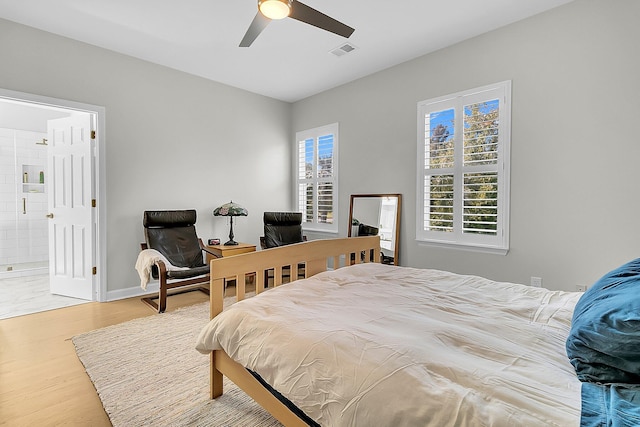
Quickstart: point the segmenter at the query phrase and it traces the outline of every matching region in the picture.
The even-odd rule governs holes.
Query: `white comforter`
[[[234,305],[211,321],[202,331],[196,344],[202,353],[221,348],[239,363],[255,372],[322,426],[578,426],[580,416],[580,384],[565,354],[565,340],[569,330],[572,310],[581,294],[548,290],[439,271],[371,264],[362,264],[333,271],[274,289]]]

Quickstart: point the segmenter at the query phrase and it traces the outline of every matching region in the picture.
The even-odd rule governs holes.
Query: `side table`
[[[223,245],[216,245],[206,246],[206,249],[210,251],[215,255],[206,252],[206,259],[207,265],[213,258],[220,258],[232,256],[250,252],[256,251],[256,245],[249,244],[245,243],[240,243],[237,245],[231,245],[227,246]]]
[[[256,245],[245,243],[238,243],[238,245],[207,245],[206,248],[207,250],[212,252],[213,254],[206,252],[206,263],[209,264],[212,259],[227,257],[256,251]],[[235,282],[235,279],[229,279],[225,281],[225,290],[228,282]],[[253,276],[249,276],[247,280],[253,281]]]

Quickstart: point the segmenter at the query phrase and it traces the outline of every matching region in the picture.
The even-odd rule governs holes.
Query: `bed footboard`
[[[225,280],[235,279],[236,285],[236,295],[238,302],[246,297],[246,278],[255,276],[255,290],[257,295],[265,290],[265,272],[274,271],[274,287],[283,284],[283,271],[290,269],[290,281],[298,280],[302,276],[309,277],[329,269],[335,269],[354,264],[368,262],[380,262],[380,243],[379,236],[359,237],[317,240],[310,241],[238,255],[231,257],[213,259],[210,264],[210,301],[211,305],[210,319],[223,311],[224,289]],[[304,266],[304,275],[300,270],[300,266]]]
[[[380,262],[380,243],[379,236],[357,237],[309,241],[225,258],[211,260],[210,295],[210,318],[214,317],[223,311],[224,289],[225,280],[236,279],[236,298],[239,302],[246,297],[246,279],[250,276],[255,277],[256,295],[264,291],[266,272],[273,271],[274,287],[283,284],[283,271],[289,269],[290,281],[298,280],[301,276],[310,277],[321,272],[363,262]],[[230,379],[277,419],[287,426],[308,425],[281,402],[243,367],[234,361],[223,351],[215,351],[211,353],[210,372],[210,393],[212,399],[223,395],[223,375]],[[304,266],[304,274],[300,274],[300,266]]]

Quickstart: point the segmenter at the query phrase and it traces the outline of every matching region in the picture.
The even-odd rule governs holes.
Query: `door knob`
[[[52,217],[53,219],[54,215],[53,213],[50,213],[46,215],[46,217],[51,219]]]

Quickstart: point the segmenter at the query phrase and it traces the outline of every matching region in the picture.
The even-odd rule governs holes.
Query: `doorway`
[[[12,139],[14,151],[12,161],[2,160],[5,192],[14,191],[15,197],[13,202],[8,202],[8,194],[1,195],[6,208],[1,212],[0,231],[3,243],[0,247],[0,282],[9,282],[9,292],[5,289],[4,293],[27,289],[31,298],[42,291],[42,281],[46,280],[45,291],[52,277],[58,280],[58,290],[61,278],[71,283],[79,278],[77,265],[86,265],[86,281],[88,285],[80,295],[74,295],[73,287],[61,287],[72,289],[70,297],[78,296],[86,301],[104,301],[106,293],[105,230],[100,219],[105,217],[104,190],[104,108],[75,102],[0,89],[0,156],[6,156],[9,151],[7,142]],[[91,235],[81,244],[89,246],[79,264],[70,259],[69,264],[75,270],[65,278],[60,275],[61,270],[70,270],[60,264],[60,252],[73,252],[63,247],[58,251],[53,240],[61,241],[57,231],[51,232],[52,205],[51,201],[57,173],[59,182],[65,174],[60,173],[47,153],[51,147],[49,139],[55,138],[46,124],[75,116],[90,117],[94,132],[91,144],[89,167],[92,173],[79,187],[91,189],[87,196],[93,208],[83,214],[91,217],[84,228]],[[68,299],[54,295],[48,295],[54,301],[49,309],[70,304]],[[1,298],[0,304],[13,299]],[[8,310],[0,307],[0,315]],[[41,308],[42,301],[33,305]],[[13,173],[13,178],[7,178],[9,172]]]

